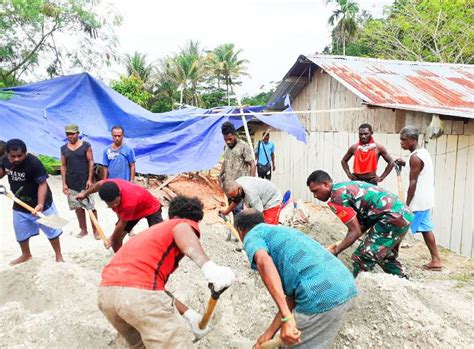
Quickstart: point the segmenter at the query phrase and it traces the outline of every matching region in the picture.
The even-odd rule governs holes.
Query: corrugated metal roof
[[[367,104],[386,108],[410,110],[468,118],[474,118],[474,65],[469,65],[400,61],[341,56],[310,55],[312,56],[300,56],[295,64],[285,77],[284,81],[290,77],[294,78],[300,72],[305,70],[301,67],[317,66],[321,68],[358,96]],[[281,95],[286,92],[277,88],[277,93]]]

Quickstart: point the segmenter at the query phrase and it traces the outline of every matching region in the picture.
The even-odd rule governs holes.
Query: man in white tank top
[[[409,186],[408,186],[406,203],[413,212],[414,217],[411,228],[413,234],[420,232],[422,235],[431,255],[431,261],[421,267],[426,270],[439,271],[442,267],[441,261],[433,232],[433,224],[431,218],[430,210],[434,207],[434,171],[431,157],[428,151],[424,148],[420,148],[418,144],[419,132],[414,126],[406,126],[400,132],[400,143],[402,148],[410,151],[411,154],[406,162],[401,159],[396,160],[397,163],[406,167],[409,172]]]

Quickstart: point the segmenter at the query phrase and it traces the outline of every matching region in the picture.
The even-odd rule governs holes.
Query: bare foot
[[[88,235],[88,232],[85,230],[81,230],[79,234],[76,235],[77,238],[83,238],[83,237]]]
[[[61,255],[58,256],[57,254],[56,258],[56,262],[64,262],[63,256]]]
[[[16,259],[12,260],[9,264],[11,266],[26,262],[31,259],[32,259],[32,256],[30,255],[22,255]]]
[[[423,270],[434,271],[440,271],[442,270],[442,266],[441,262],[431,261],[432,262],[423,265],[422,268]]]
[[[95,240],[100,240],[100,235],[98,233],[94,232],[94,236]]]

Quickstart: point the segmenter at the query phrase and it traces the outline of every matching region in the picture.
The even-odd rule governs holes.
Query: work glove
[[[202,317],[201,315],[194,310],[189,308],[186,312],[182,315],[189,325],[194,335],[195,335],[196,339],[200,339],[204,337],[210,330],[211,329],[209,325],[204,329],[201,330],[199,327],[199,322],[201,321]]]
[[[236,276],[232,269],[228,267],[220,266],[212,261],[207,261],[202,267],[201,269],[205,277],[209,283],[213,285],[214,291],[217,292],[221,291],[221,290],[230,286],[234,280]]]

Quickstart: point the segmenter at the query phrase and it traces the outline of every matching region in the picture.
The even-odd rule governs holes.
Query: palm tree
[[[326,4],[333,3],[333,2],[337,3],[338,7],[329,18],[328,23],[329,25],[334,26],[335,24],[335,30],[340,33],[340,39],[342,40],[343,48],[343,55],[345,55],[346,41],[355,34],[357,28],[356,21],[356,16],[359,11],[359,5],[355,1],[351,0],[326,0]]]
[[[138,53],[140,52],[136,52],[132,55],[126,54],[124,61],[128,76],[134,76],[140,79],[145,85],[150,85],[152,77],[155,71],[155,66],[151,63],[146,63],[146,54]]]
[[[207,64],[209,68],[217,79],[218,87],[220,86],[220,81],[224,82],[226,86],[226,94],[229,106],[230,104],[230,92],[233,91],[233,85],[241,83],[237,80],[243,76],[248,76],[246,64],[250,62],[245,59],[239,59],[239,55],[241,55],[242,51],[241,49],[235,51],[235,45],[231,43],[227,43],[217,47],[212,51],[208,53]]]
[[[200,47],[199,42],[190,40],[180,52],[177,56],[174,57],[170,63],[170,69],[169,74],[179,87],[180,89],[180,106],[185,102],[193,105],[198,106],[200,102],[200,96],[198,92],[199,83],[204,79],[206,71],[204,63],[204,58],[203,51]]]

